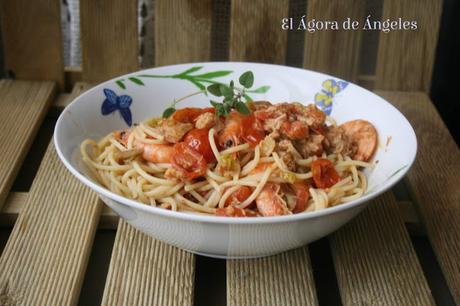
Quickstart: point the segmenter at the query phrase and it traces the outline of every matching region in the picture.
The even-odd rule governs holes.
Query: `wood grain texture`
[[[25,206],[27,199],[29,195],[29,192],[10,192],[0,213],[0,227],[13,227],[19,215]],[[108,206],[104,205],[102,209],[101,215],[99,221],[98,229],[117,229],[119,218],[117,214]]]
[[[0,209],[1,209],[22,163],[43,120],[47,110],[55,94],[56,84],[52,82],[36,82],[22,81],[0,80],[0,99],[2,110],[0,113],[0,121],[2,125],[0,141],[0,183]]]
[[[138,66],[137,10],[137,1],[133,0],[80,0],[80,7],[81,40],[82,54],[82,77],[85,82],[100,82],[116,76],[137,70]]]
[[[193,289],[195,262],[194,255],[158,241],[136,230],[124,221],[120,221],[117,232],[103,298],[102,305],[193,305]]]
[[[59,0],[27,1],[29,0],[12,0],[8,1],[1,1],[0,5],[5,63],[6,69],[12,71],[16,79],[35,80],[49,80],[56,81],[63,89],[64,81],[64,71],[62,43],[60,23],[61,17]]]
[[[227,305],[231,306],[235,305],[284,305],[288,306],[301,305],[318,305],[309,254],[308,247],[301,248],[270,257],[256,259],[242,260],[227,260]]]
[[[388,192],[369,204],[368,208],[354,220],[341,229],[331,237],[331,247],[343,305],[434,305],[434,301],[406,229],[397,204],[392,193]]]
[[[169,1],[155,1],[154,13],[155,49],[155,65],[159,66],[171,64],[190,62],[205,61],[210,60],[211,52],[211,33],[212,11],[212,0],[171,0]]]
[[[248,61],[284,64],[286,59],[287,37],[287,31],[281,29],[281,22],[282,18],[286,18],[288,14],[289,0],[270,1],[258,0],[251,1],[237,0],[232,0],[231,5],[230,45],[229,58],[232,61]]]
[[[407,184],[411,191],[432,245],[456,303],[460,305],[460,174],[460,152],[442,120],[426,94],[422,93],[387,92],[377,92],[391,102],[408,118],[415,130],[418,141],[418,147],[417,158],[412,168],[407,174]]]
[[[52,141],[44,157],[24,207],[19,216],[0,259],[0,290],[8,288],[9,295],[19,297],[22,305],[74,305],[77,301],[102,206],[96,195],[73,177],[58,158]]]
[[[442,0],[409,0],[405,1],[395,0],[385,0],[383,6],[382,21],[390,20],[392,21],[396,20],[400,17],[404,20],[417,21],[417,30],[398,30],[387,33],[380,33],[377,61],[375,89],[411,91],[423,91],[428,92],[430,88],[438,35],[442,6]]]
[[[339,30],[328,30],[316,31],[312,33],[305,31],[304,66],[305,68],[331,74],[352,81],[356,81],[359,68],[359,58],[361,46],[361,42],[362,30],[343,30],[343,22],[348,18],[362,22],[366,7],[365,0],[351,1],[333,0],[331,1],[309,0],[307,10],[307,20],[326,21],[338,21],[338,26]]]

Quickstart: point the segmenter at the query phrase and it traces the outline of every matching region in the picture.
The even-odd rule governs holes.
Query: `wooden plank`
[[[431,85],[431,79],[435,55],[442,5],[442,0],[410,0],[406,1],[394,0],[385,0],[383,6],[382,21],[389,19],[393,21],[400,17],[404,20],[417,21],[417,30],[398,30],[387,33],[380,33],[380,37],[378,51],[376,73],[377,77],[375,85],[375,89],[411,91],[423,91],[428,92]]]
[[[0,132],[0,169],[0,209],[1,209],[22,163],[43,119],[55,93],[55,83],[51,82],[36,82],[22,81],[0,80],[0,98],[2,109],[0,113],[0,121],[2,125]]]
[[[286,59],[287,39],[287,31],[281,30],[281,19],[288,17],[289,0],[272,1],[256,0],[252,1],[236,0],[232,0],[231,5],[230,47],[229,54],[229,59],[233,61],[250,61],[280,64],[284,64]]]
[[[57,82],[62,89],[64,84],[63,54],[60,24],[61,16],[59,0],[28,1],[29,0],[16,0],[14,1],[1,1],[1,16],[4,52],[6,69],[12,71],[15,78],[19,79],[34,80],[52,80]]]
[[[65,86],[65,90],[67,91],[71,91],[76,83],[78,82],[82,82],[82,67],[80,66],[69,66],[64,68]]]
[[[138,68],[138,49],[137,26],[137,1],[133,0],[80,0],[80,13],[83,80],[89,82],[100,82],[114,77],[123,74],[134,71]]]
[[[373,201],[365,211],[354,220],[331,237],[331,247],[343,304],[348,305],[434,305],[434,301],[406,229],[400,214],[399,208],[391,191]]]
[[[406,116],[413,126],[418,137],[418,148],[417,159],[407,177],[407,184],[419,210],[422,221],[425,225],[427,233],[455,301],[460,305],[460,174],[460,151],[427,95],[422,93],[386,92],[378,92],[385,98],[392,102]]]
[[[194,255],[158,241],[138,231],[125,222],[120,220],[113,250],[103,298],[102,305],[193,305],[193,289],[195,262]]]
[[[314,283],[313,275],[308,251],[308,247],[304,247],[277,255],[263,258],[246,260],[227,260],[227,305],[318,305]]]
[[[155,65],[159,66],[171,64],[190,62],[205,61],[210,60],[211,52],[211,34],[212,0],[171,0],[169,1],[155,1],[154,6],[155,55]]]
[[[352,81],[356,81],[359,68],[359,54],[360,54],[362,30],[343,30],[343,24],[349,17],[351,21],[357,20],[361,25],[364,16],[366,5],[365,0],[351,1],[334,0],[328,1],[313,0],[308,1],[307,14],[307,20],[326,21],[338,21],[338,30],[322,30],[313,32],[305,31],[304,67],[310,69],[330,74]]]
[[[19,215],[24,207],[28,197],[29,193],[27,192],[10,192],[0,213],[0,226],[13,227]],[[118,224],[119,218],[117,214],[108,206],[104,205],[101,214],[98,229],[116,229]]]
[[[0,286],[7,287],[9,292],[12,296],[19,296],[23,305],[73,305],[77,302],[99,217],[102,206],[96,195],[74,178],[57,157],[53,143],[51,141],[32,186],[29,195],[11,234],[0,260]]]
[[[76,98],[83,93],[95,85],[84,82],[76,82],[70,94],[62,94],[58,96],[58,97],[53,104],[53,106],[59,108],[57,109],[62,109],[66,107],[68,105]]]

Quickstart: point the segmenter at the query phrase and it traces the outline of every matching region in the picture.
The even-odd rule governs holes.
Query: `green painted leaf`
[[[207,88],[208,92],[209,92],[214,95],[219,97],[223,95],[222,94],[220,88],[220,84],[216,84],[218,83],[210,85]]]
[[[254,76],[252,72],[253,71],[246,71],[246,72],[242,74],[239,78],[239,83],[246,88],[251,88],[254,82]]]
[[[162,115],[163,118],[168,118],[177,110],[173,107],[170,107],[166,109],[165,110]]]
[[[132,82],[138,85],[144,86],[145,85],[142,80],[139,79],[135,77],[129,77],[128,79]]]
[[[192,76],[195,78],[211,79],[214,78],[226,76],[232,73],[234,71],[221,70],[223,71],[216,71]]]
[[[262,86],[258,88],[253,90],[248,91],[248,92],[255,93],[264,93],[268,92],[268,91],[270,88],[270,86]]]
[[[183,76],[188,75],[203,68],[203,66],[196,66],[192,67],[188,69],[183,72],[176,75],[177,76]]]
[[[219,87],[221,92],[223,96],[230,99],[233,98],[234,93],[232,89],[226,85],[222,84]]]
[[[120,88],[125,89],[126,89],[126,87],[124,83],[123,84],[123,80],[117,80],[116,83]]]
[[[191,82],[201,90],[204,91],[202,90],[206,90],[206,87],[204,85],[197,81],[191,79],[187,79]]]
[[[249,115],[250,113],[250,111],[246,104],[242,102],[237,102],[235,106],[236,110],[240,113],[245,115]]]

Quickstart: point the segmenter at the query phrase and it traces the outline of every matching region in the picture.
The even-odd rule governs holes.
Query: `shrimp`
[[[139,142],[135,143],[136,148],[143,149],[142,157],[147,161],[154,163],[172,163],[172,158],[175,154],[175,150],[173,146],[165,144],[146,144]]]
[[[285,202],[278,194],[280,187],[279,185],[272,183],[267,183],[260,193],[256,199],[256,204],[259,211],[263,216],[277,216],[291,214]]]
[[[174,152],[174,148],[172,145],[162,144],[148,144],[134,140],[133,144],[136,149],[142,151],[142,157],[147,161],[155,163],[171,163]],[[114,133],[114,138],[126,147],[130,132],[125,130],[121,130],[123,131],[118,131]]]
[[[242,132],[241,122],[240,118],[232,113],[225,122],[225,127],[221,132],[218,139],[220,145],[224,148],[228,148],[234,146],[239,145]]]
[[[376,130],[374,126],[369,122],[365,120],[357,119],[359,120],[354,120],[343,123],[340,127],[344,130],[345,135],[357,146],[357,150],[353,158],[354,160],[368,161],[374,154],[377,147],[378,139],[378,135]]]

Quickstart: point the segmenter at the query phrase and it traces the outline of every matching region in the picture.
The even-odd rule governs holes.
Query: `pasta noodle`
[[[209,144],[210,161],[207,160],[202,173],[190,179],[171,176],[181,174],[183,170],[177,166],[178,156],[170,154],[176,147],[166,141],[165,133],[157,124],[159,120],[150,120],[141,123],[126,131],[110,133],[98,142],[88,139],[82,142],[80,149],[82,158],[94,179],[117,194],[134,199],[148,205],[156,206],[171,210],[207,214],[215,214],[231,206],[235,215],[239,208],[244,216],[248,211],[258,215],[270,215],[264,210],[262,199],[270,191],[273,195],[272,209],[276,208],[274,204],[282,206],[282,214],[316,211],[357,199],[365,193],[367,188],[367,178],[362,169],[372,168],[372,164],[362,159],[352,159],[350,155],[334,152],[306,155],[291,144],[294,167],[290,164],[291,160],[286,160],[286,152],[279,150],[280,143],[276,143],[275,149],[262,151],[261,145],[244,142],[224,148],[216,140],[223,132],[213,127],[206,130],[205,139]],[[273,120],[275,126],[281,126],[289,116],[282,115]],[[325,181],[330,180],[327,187],[322,186],[323,182],[318,179],[318,164],[322,167],[319,175],[325,175]],[[327,116],[324,122],[329,121],[333,129],[339,129],[334,119]],[[307,195],[302,205],[298,204],[302,190]],[[169,154],[161,155],[160,149],[170,150]],[[205,155],[198,154],[199,158],[194,161],[200,161]],[[197,151],[193,151],[190,156],[195,156]],[[147,153],[155,157],[146,157]],[[325,129],[329,128],[323,122]]]

